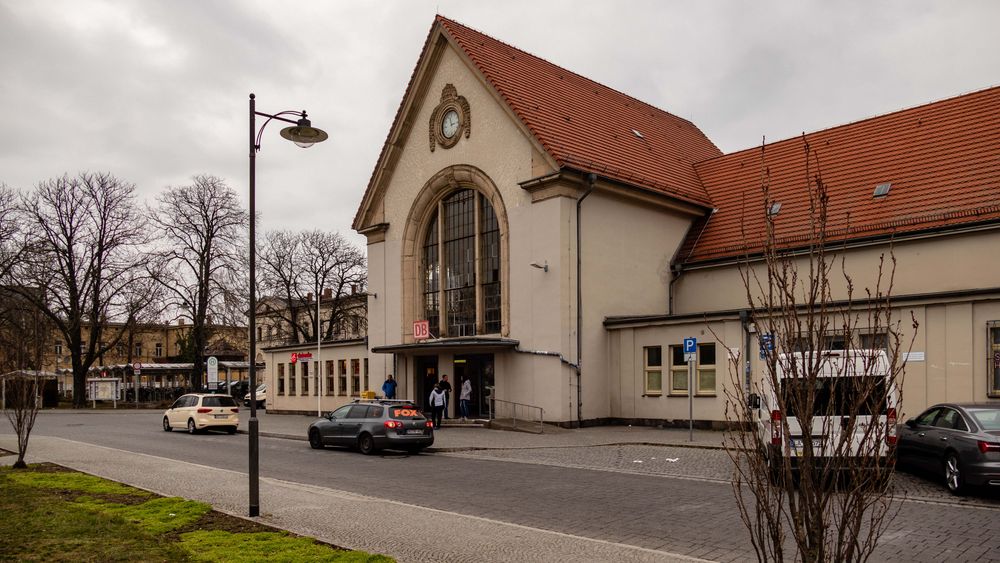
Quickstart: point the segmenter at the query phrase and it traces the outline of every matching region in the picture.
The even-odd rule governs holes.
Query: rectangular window
[[[696,370],[697,378],[696,393],[699,395],[716,395],[716,346],[713,342],[709,344],[703,344],[698,346],[697,368]]]
[[[684,359],[684,355],[683,346],[670,346],[671,361],[670,366],[670,394],[686,395],[688,388],[688,366]]]
[[[163,356],[162,355],[163,350],[162,343],[156,343],[155,346],[154,356],[158,358]]]
[[[288,395],[292,396],[296,395],[296,364],[289,364],[289,378]]]
[[[359,396],[360,392],[360,359],[351,359],[351,396]]]
[[[347,395],[347,365],[346,360],[338,360],[338,395]]]
[[[661,346],[644,347],[644,391],[646,395],[662,395],[662,351]]]
[[[305,396],[309,396],[309,363],[304,360],[301,364],[301,376],[302,380],[301,389],[301,394]]]
[[[488,334],[501,332],[500,260],[500,234],[498,222],[493,207],[485,202],[485,196],[480,195],[484,202],[480,206],[480,224],[481,234],[480,238],[481,270],[482,277],[480,281],[483,301],[481,308],[483,310],[484,332]]]
[[[988,396],[996,398],[1000,398],[1000,321],[992,321],[988,323],[989,362],[988,379],[989,383]]]
[[[57,355],[62,355],[63,353],[63,343],[61,342],[56,342],[55,345],[54,349],[54,353]]]
[[[368,358],[364,358],[363,363],[364,361],[364,370],[363,374],[364,378],[364,390],[370,390],[369,381],[369,363]]]
[[[134,345],[134,354],[136,358],[140,358],[142,355],[142,343],[138,343]]]
[[[285,395],[285,364],[279,363],[277,366],[277,380],[278,384],[277,395]]]
[[[335,383],[334,360],[327,360],[325,368],[326,374],[326,382],[325,395],[335,395]]]
[[[888,338],[886,333],[870,333],[860,335],[860,347],[863,349],[878,350],[888,350]]]

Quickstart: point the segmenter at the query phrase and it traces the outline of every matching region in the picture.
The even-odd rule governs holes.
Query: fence
[[[490,398],[490,420],[492,425],[500,426],[527,432],[544,433],[544,408],[514,402]]]

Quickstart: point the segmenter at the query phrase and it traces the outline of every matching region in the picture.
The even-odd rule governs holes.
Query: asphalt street
[[[569,443],[556,447],[513,447],[516,433],[503,432],[504,447],[410,456],[390,453],[370,457],[337,448],[314,452],[301,440],[261,437],[261,477],[281,484],[338,493],[354,494],[411,507],[420,507],[451,518],[505,523],[491,528],[502,545],[513,524],[516,530],[555,533],[562,537],[639,548],[644,557],[652,554],[666,558],[682,556],[724,561],[752,559],[747,533],[739,520],[727,479],[729,459],[721,450],[625,442],[579,446]],[[100,414],[42,413],[35,430],[37,436],[50,436],[197,465],[190,487],[235,491],[233,513],[240,515],[239,492],[246,493],[247,447],[246,435],[205,434],[193,436],[159,430],[159,413],[142,412]],[[968,500],[965,506],[935,496],[936,484],[926,482],[926,495],[903,503],[877,553],[878,560],[1000,560],[1000,540],[985,532],[1000,524],[1000,502],[991,497]],[[452,427],[439,434],[467,432]],[[919,485],[921,479],[903,476]],[[384,552],[397,553],[390,544]],[[524,444],[535,439],[524,436]]]

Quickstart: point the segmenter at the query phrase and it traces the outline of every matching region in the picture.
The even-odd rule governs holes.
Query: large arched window
[[[500,230],[495,212],[488,199],[476,190],[462,189],[451,193],[439,202],[429,221],[423,244],[423,310],[433,335],[453,337],[497,333],[501,332]]]

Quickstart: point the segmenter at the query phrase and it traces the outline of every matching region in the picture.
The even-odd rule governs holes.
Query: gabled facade
[[[473,415],[489,409],[488,398],[544,408],[546,420],[572,425],[614,420],[686,420],[688,389],[672,385],[667,357],[685,336],[698,336],[701,345],[694,389],[696,420],[723,421],[728,352],[757,356],[738,276],[738,257],[753,253],[759,229],[742,221],[744,205],[760,195],[761,148],[724,156],[693,124],[440,16],[434,22],[356,216],[353,227],[369,239],[368,345],[373,379],[396,375],[400,396],[424,402],[432,384],[446,373],[455,384],[467,376],[473,383]],[[823,174],[830,186],[834,227],[862,282],[870,276],[871,258],[892,238],[899,256],[901,307],[927,303],[923,361],[913,361],[909,413],[942,399],[986,399],[990,392],[985,359],[989,350],[986,319],[1000,319],[996,267],[967,259],[966,249],[986,253],[996,243],[1000,90],[994,89],[805,136],[823,158]],[[797,192],[802,139],[769,144],[762,153],[771,171],[771,198],[783,203],[778,224],[786,247],[794,248],[803,227],[802,193]],[[940,345],[951,367],[960,355],[969,368],[930,369],[935,336],[967,335],[968,341]],[[956,280],[921,256],[951,260],[964,275]],[[890,193],[872,202],[875,186],[891,183]],[[654,353],[661,355],[659,371],[647,361]],[[658,389],[651,388],[651,374],[663,378]],[[931,380],[948,381],[945,395]]]

